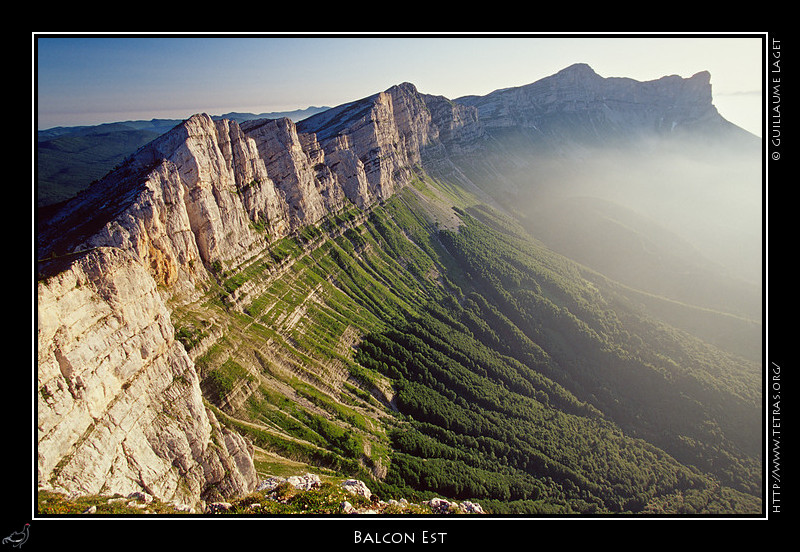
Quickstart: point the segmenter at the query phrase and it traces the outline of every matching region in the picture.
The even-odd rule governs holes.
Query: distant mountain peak
[[[677,129],[716,133],[741,134],[719,115],[712,102],[711,77],[709,71],[699,71],[688,79],[677,75],[664,76],[654,80],[642,81],[626,77],[601,77],[588,63],[575,63],[551,75],[527,85],[499,90],[484,96],[469,96],[458,98],[457,102],[478,108],[481,123],[487,129],[516,127],[528,129],[533,139],[547,141],[551,144],[578,139],[596,142],[615,137],[625,140],[638,140],[642,133],[669,135]]]
[[[591,66],[585,63],[575,63],[563,69],[556,73],[557,76],[572,76],[585,78],[586,77],[600,77]]]
[[[702,81],[702,82],[710,84],[711,75],[709,71],[704,70],[694,74],[689,80],[698,81]]]
[[[387,92],[391,92],[393,90],[402,90],[407,92],[416,94],[418,91],[417,86],[410,82],[403,82],[399,84],[391,87]]]

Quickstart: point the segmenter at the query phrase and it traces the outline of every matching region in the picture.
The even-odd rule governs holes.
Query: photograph
[[[781,517],[781,377],[790,360],[767,354],[767,222],[769,182],[781,178],[781,38],[768,32],[644,33],[192,33],[32,32],[34,387],[28,416],[9,410],[14,432],[34,430],[0,531],[5,547],[23,550],[65,542],[142,545],[152,538],[167,546],[295,545],[425,544],[461,546],[515,544],[548,522],[563,529],[626,531],[647,522],[768,521]]]

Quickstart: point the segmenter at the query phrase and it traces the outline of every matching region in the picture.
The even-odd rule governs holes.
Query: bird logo
[[[26,523],[24,526],[22,531],[16,531],[11,534],[3,539],[2,544],[10,544],[15,547],[20,548],[27,540],[29,536],[29,530],[30,524]]]

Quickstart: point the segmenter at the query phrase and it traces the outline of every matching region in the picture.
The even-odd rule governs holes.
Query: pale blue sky
[[[566,38],[517,36],[509,39],[487,34],[476,38],[457,36],[304,37],[294,36],[269,37],[220,35],[196,38],[184,35],[133,37],[92,35],[88,37],[65,35],[48,39],[34,34],[35,57],[33,91],[38,129],[139,119],[184,118],[200,111],[215,115],[233,111],[260,113],[325,105],[333,106],[379,92],[401,82],[413,82],[421,92],[454,98],[470,94],[483,95],[500,88],[529,84],[575,63],[588,63],[601,76],[650,80],[673,74],[688,77],[703,69],[711,72],[714,103],[725,118],[757,134],[761,135],[762,37],[756,34],[742,38],[661,36],[657,38],[595,36]]]

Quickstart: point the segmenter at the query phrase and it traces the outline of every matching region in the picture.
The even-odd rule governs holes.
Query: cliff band
[[[275,241],[350,205],[365,208],[389,197],[409,182],[425,148],[441,146],[437,123],[448,133],[476,122],[475,109],[453,106],[441,99],[423,97],[406,84],[336,110],[336,130],[324,132],[323,143],[312,133],[301,133],[289,119],[249,121],[241,124],[197,114],[137,152],[118,169],[67,204],[57,215],[38,227],[39,271],[44,278],[38,283],[38,484],[77,493],[127,493],[142,489],[159,498],[193,506],[199,497],[238,495],[253,489],[256,482],[252,459],[242,438],[221,428],[212,414],[203,407],[197,372],[181,344],[176,341],[165,301],[169,296],[193,297],[196,281],[209,278],[208,268],[219,262],[231,268]]]
[[[197,114],[133,154],[117,169],[64,205],[54,216],[38,225],[37,473],[39,486],[78,494],[147,492],[163,500],[193,506],[199,501],[248,493],[257,484],[252,449],[241,436],[224,428],[204,405],[196,367],[174,335],[168,301],[189,301],[198,297],[197,284],[210,279],[220,266],[231,270],[266,250],[270,244],[349,207],[364,210],[390,197],[411,182],[416,170],[458,174],[453,160],[495,143],[490,130],[513,126],[546,132],[553,113],[580,113],[595,125],[620,125],[623,118],[636,118],[640,127],[661,130],[705,120],[722,121],[713,108],[707,73],[687,79],[668,77],[652,83],[602,78],[580,64],[533,85],[455,101],[420,93],[407,82],[370,97],[334,108],[295,124],[288,119],[235,122]]]

